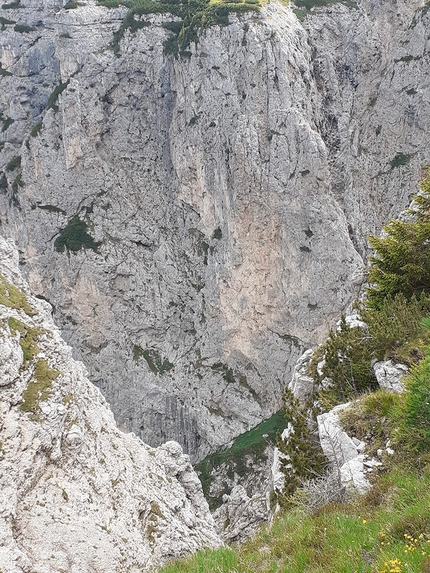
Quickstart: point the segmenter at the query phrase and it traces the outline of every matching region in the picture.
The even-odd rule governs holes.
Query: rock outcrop
[[[48,304],[31,296],[17,269],[18,255],[12,243],[0,238],[0,535],[0,570],[4,573],[52,572],[56,571],[107,573],[148,570],[172,557],[183,555],[203,547],[217,547],[220,543],[197,476],[179,444],[171,441],[155,449],[144,444],[133,434],[124,433],[117,428],[113,416],[99,390],[89,382],[83,364],[73,359],[70,347],[65,344],[52,321]]]
[[[376,378],[380,387],[392,392],[401,393],[404,391],[404,386],[403,379],[409,371],[409,368],[404,364],[395,364],[390,360],[386,361],[382,361],[376,362],[373,366]]]
[[[351,403],[345,403],[337,406],[328,412],[317,416],[318,428],[319,436],[322,449],[327,458],[330,462],[333,469],[338,473],[340,485],[348,491],[363,493],[370,489],[371,485],[366,475],[376,467],[382,466],[382,461],[369,457],[365,452],[366,443],[354,437],[350,437],[343,428],[338,415],[342,411],[349,407]]]
[[[0,215],[3,233],[17,242],[24,271],[33,291],[53,303],[56,320],[78,358],[85,360],[91,379],[107,397],[118,420],[153,446],[173,437],[197,460],[279,410],[281,396],[295,363],[305,349],[316,345],[356,294],[361,281],[366,232],[377,232],[385,221],[408,204],[429,150],[428,30],[429,16],[422,0],[360,1],[356,8],[337,4],[308,14],[301,24],[290,8],[271,1],[258,15],[230,16],[230,25],[202,30],[197,43],[191,43],[188,59],[164,54],[167,15],[145,15],[148,25],[135,30],[125,29],[116,54],[110,47],[127,9],[100,7],[92,0],[64,10],[63,0],[23,0],[3,6],[0,43],[1,120]]]

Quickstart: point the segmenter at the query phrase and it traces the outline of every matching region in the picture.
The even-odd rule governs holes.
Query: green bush
[[[43,123],[41,119],[40,121],[35,124],[32,128],[30,134],[32,137],[36,137],[40,132],[42,128]]]
[[[404,363],[411,364],[424,357],[422,346],[429,343],[429,333],[422,325],[422,319],[430,313],[430,297],[423,293],[414,295],[408,300],[402,293],[398,293],[393,296],[387,296],[378,308],[370,308],[362,307],[360,313],[361,319],[368,325],[369,341],[372,356],[379,360],[388,359],[396,360]]]
[[[277,447],[283,455],[280,460],[280,468],[285,477],[284,487],[281,492],[277,492],[279,504],[283,507],[291,506],[291,497],[302,484],[304,480],[317,477],[323,475],[326,459],[323,454],[316,430],[315,414],[312,401],[302,405],[290,390],[286,387],[283,398],[285,418],[291,429],[288,437],[284,439],[278,433],[277,440]]]
[[[6,171],[13,171],[21,166],[21,156],[16,156],[6,164]]]
[[[28,33],[36,30],[37,28],[30,26],[22,24],[16,24],[14,27],[14,31],[21,33]]]
[[[309,369],[309,373],[315,380],[317,384],[321,384],[324,379],[330,379],[330,385],[324,388],[320,388],[319,397],[325,410],[329,409],[335,405],[349,400],[364,392],[378,388],[377,381],[371,364],[372,356],[372,346],[369,331],[358,327],[350,328],[343,316],[337,331],[330,331],[329,336],[312,359]],[[317,371],[317,364],[323,359],[322,374]]]
[[[9,3],[2,4],[1,8],[5,10],[8,9],[16,9],[20,8],[20,0],[19,0]]]
[[[80,219],[78,215],[75,215],[69,222],[65,228],[61,230],[54,243],[54,247],[57,252],[62,252],[66,249],[69,251],[76,252],[82,249],[91,249],[96,252],[101,243],[99,242],[95,242],[93,238],[87,233],[87,226],[86,222]]]
[[[52,93],[49,96],[46,108],[47,110],[52,109],[54,109],[54,111],[58,111],[58,107],[56,104],[58,98],[61,93],[66,89],[69,84],[70,79],[69,81],[68,79],[67,81],[56,86]]]
[[[430,453],[430,351],[425,359],[421,361],[418,365],[414,366],[409,376],[406,381],[406,390],[398,418],[401,425],[400,434],[401,438],[409,447],[413,451],[420,453]]]
[[[216,2],[210,2],[210,0],[192,0],[185,2],[178,0],[157,1],[145,0],[135,0],[127,4],[129,10],[119,30],[115,33],[111,46],[115,53],[119,53],[119,44],[127,28],[133,32],[149,23],[135,19],[135,15],[159,13],[169,13],[180,18],[180,22],[172,22],[164,25],[173,34],[167,38],[164,44],[164,50],[166,54],[186,56],[190,55],[188,48],[192,42],[197,42],[199,30],[216,25],[224,26],[229,24],[228,13],[241,13],[260,10],[259,0],[251,0],[244,2],[227,0]],[[100,0],[100,4],[108,6],[116,6],[116,0]]]
[[[367,289],[368,300],[367,304],[368,308],[380,308],[386,298],[401,293],[409,300],[415,294],[425,293],[430,295],[430,173],[427,169],[427,174],[421,185],[421,194],[414,196],[414,207],[408,210],[413,219],[408,221],[391,220],[384,228],[386,235],[382,237],[370,236],[369,241],[375,252],[375,256],[371,257],[372,265],[369,274],[369,282],[373,285]]]
[[[5,132],[14,122],[15,121],[11,118],[9,117],[5,119],[4,118],[3,123],[2,130],[0,131]]]
[[[411,157],[410,155],[406,155],[402,153],[399,153],[391,160],[390,165],[392,169],[401,166],[405,165],[409,163]]]

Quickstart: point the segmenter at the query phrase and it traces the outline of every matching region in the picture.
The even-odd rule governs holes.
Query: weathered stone
[[[19,8],[4,14],[37,29],[24,35],[7,24],[0,37],[1,84],[0,99],[2,117],[15,121],[0,133],[2,148],[0,166],[8,185],[0,197],[2,232],[16,240],[25,272],[33,291],[54,303],[56,319],[77,357],[86,360],[91,378],[109,400],[119,422],[154,446],[175,438],[196,461],[277,411],[294,365],[303,350],[320,342],[358,292],[369,232],[379,232],[383,224],[407,205],[415,190],[430,148],[428,70],[429,13],[422,9],[425,0],[373,2],[365,0],[350,8],[340,3],[309,12],[301,24],[290,8],[271,1],[259,15],[230,16],[230,26],[207,28],[190,47],[190,57],[176,59],[163,53],[167,15],[148,16],[149,26],[123,35],[117,57],[109,47],[127,9],[106,9],[92,0],[74,10],[64,10],[56,0],[22,1]],[[70,252],[55,249],[55,241],[77,215],[86,225],[92,247]],[[20,156],[22,167],[6,171],[5,166]],[[48,110],[48,100],[61,86],[62,92]]]
[[[0,320],[3,344],[9,350],[2,353],[2,375],[14,375],[13,384],[0,385],[0,568],[2,573],[47,572],[53,569],[72,572],[119,573],[126,571],[146,571],[169,559],[205,547],[215,547],[221,544],[198,478],[180,445],[171,441],[155,450],[141,442],[135,435],[121,432],[116,426],[113,416],[99,390],[88,381],[83,364],[75,361],[51,319],[49,305],[32,297],[18,273],[17,259],[10,250],[10,245],[0,237],[0,273],[12,285],[19,285],[27,296],[19,304],[10,297],[0,306]],[[10,330],[9,317],[24,324],[27,331],[37,332],[34,345],[30,346]],[[25,368],[21,352],[16,352],[15,343],[27,345]]]
[[[339,474],[341,485],[350,491],[352,490],[362,493],[370,488],[370,484],[365,474],[372,468],[381,463],[374,460],[368,460],[366,455],[363,452],[366,444],[358,439],[349,437],[341,425],[339,420],[338,413],[351,405],[348,403],[337,406],[327,413],[318,416],[317,418],[320,441],[323,451],[333,467]]]
[[[407,366],[403,364],[395,364],[390,360],[375,363],[373,367],[379,386],[392,392],[401,393],[404,391],[404,385],[402,380],[409,370]]]
[[[214,512],[214,519],[219,524],[218,531],[223,540],[229,543],[240,541],[244,541],[252,537],[261,526],[262,522],[267,521],[271,514],[267,496],[262,494],[249,497],[244,487],[240,485],[235,485],[230,494],[224,496],[222,506]]]
[[[308,398],[312,393],[314,389],[314,379],[307,375],[307,369],[314,353],[314,349],[308,349],[298,360],[294,369],[291,381],[289,385],[290,390],[292,391],[295,397],[301,400]]]

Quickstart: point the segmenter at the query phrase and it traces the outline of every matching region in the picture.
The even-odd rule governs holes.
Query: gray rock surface
[[[409,368],[403,364],[395,364],[391,360],[387,361],[382,361],[375,363],[373,367],[379,386],[392,392],[401,393],[404,391],[404,384],[402,380],[409,371]]]
[[[269,501],[266,495],[262,494],[256,494],[251,497],[248,496],[245,488],[240,485],[235,485],[228,496],[226,493],[223,498],[223,503],[213,514],[215,520],[218,525],[218,531],[221,538],[228,543],[242,542],[252,537],[261,526],[263,522],[268,521],[271,516]]]
[[[314,390],[315,384],[314,379],[310,376],[307,375],[307,369],[314,353],[314,349],[308,349],[298,360],[294,368],[292,378],[289,384],[289,388],[297,399],[302,400],[308,399]]]
[[[126,434],[117,429],[113,416],[99,390],[89,382],[83,364],[73,359],[70,347],[65,344],[51,318],[49,304],[31,296],[19,275],[12,243],[0,238],[0,328],[2,340],[0,402],[0,568],[3,573],[58,572],[122,573],[126,571],[146,571],[173,557],[183,555],[203,547],[215,547],[221,545],[198,478],[180,445],[171,441],[155,449],[144,444],[133,434]]]
[[[345,403],[337,406],[328,412],[317,416],[319,438],[323,452],[328,459],[333,469],[338,472],[341,485],[351,492],[363,493],[372,487],[366,475],[376,467],[383,464],[379,461],[368,457],[364,452],[366,444],[354,437],[350,437],[343,428],[338,417],[339,412],[349,407],[351,403]]]
[[[148,16],[151,25],[133,33],[126,29],[117,57],[109,46],[126,10],[100,7],[92,0],[73,10],[63,10],[63,0],[22,0],[17,9],[1,10],[1,17],[36,28],[23,34],[6,23],[0,37],[1,93],[0,219],[3,233],[17,241],[24,272],[33,290],[54,304],[56,319],[77,357],[86,361],[91,379],[110,401],[117,420],[153,446],[173,437],[197,460],[279,410],[282,392],[302,351],[320,342],[341,311],[353,300],[360,283],[366,237],[408,204],[429,149],[428,16],[422,0],[405,3],[361,1],[355,9],[338,4],[311,14],[301,24],[290,8],[273,1],[264,7],[261,15],[230,16],[231,25],[203,30],[188,59],[176,59],[163,53],[165,15]],[[76,216],[85,223],[91,248],[59,253],[53,246]]]

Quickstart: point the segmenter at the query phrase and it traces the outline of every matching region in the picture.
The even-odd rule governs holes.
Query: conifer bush
[[[285,439],[277,434],[277,446],[281,453],[280,468],[285,477],[284,487],[281,492],[277,492],[279,504],[283,507],[291,506],[292,501],[291,497],[297,489],[302,486],[305,480],[322,476],[326,463],[316,431],[315,412],[312,400],[302,405],[289,388],[285,388],[283,397],[285,418],[289,424],[289,434]]]
[[[387,297],[394,297],[400,293],[410,300],[413,295],[430,294],[430,171],[427,167],[425,177],[420,185],[421,193],[414,196],[413,207],[407,210],[412,220],[392,220],[384,227],[385,237],[370,236],[369,241],[375,252],[375,256],[371,257],[371,266],[369,274],[369,282],[373,285],[367,289],[367,307],[373,309],[380,309]]]

